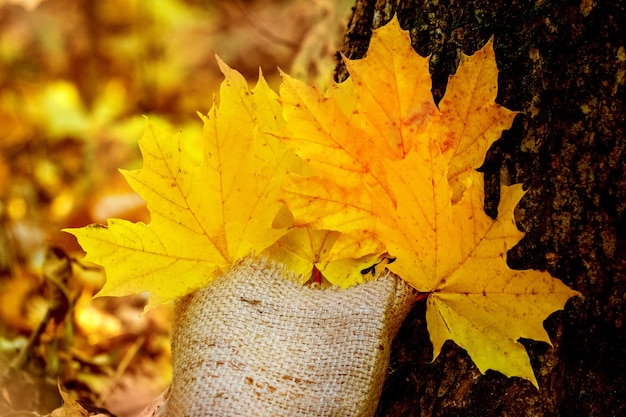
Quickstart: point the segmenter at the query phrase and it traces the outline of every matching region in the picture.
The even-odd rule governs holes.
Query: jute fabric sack
[[[278,265],[261,260],[250,260],[238,265],[208,285],[177,302],[172,334],[173,379],[165,409],[167,417],[242,416],[374,416],[388,365],[391,341],[410,308],[415,293],[402,280],[389,276],[345,290],[309,288],[284,279],[285,271]]]

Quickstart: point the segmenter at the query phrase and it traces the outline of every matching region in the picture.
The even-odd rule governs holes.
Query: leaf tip
[[[218,54],[215,54],[214,56],[220,70],[224,75],[226,71],[230,70],[230,67],[222,60]]]
[[[95,224],[91,224],[81,227],[65,228],[61,229],[61,231],[72,235],[76,237],[78,237],[84,233],[91,230],[100,229],[107,229],[107,226],[101,224],[93,223]]]

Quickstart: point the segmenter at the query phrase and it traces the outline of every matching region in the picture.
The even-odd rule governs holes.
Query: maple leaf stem
[[[322,280],[322,275],[318,268],[314,265],[313,268],[312,273],[313,279],[316,284],[321,284]]]
[[[414,302],[416,302],[427,298],[430,294],[429,292],[425,292],[423,293],[417,293],[419,294],[415,297]]]

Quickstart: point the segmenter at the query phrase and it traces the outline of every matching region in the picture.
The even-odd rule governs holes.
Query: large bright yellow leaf
[[[375,31],[370,49],[363,60],[346,62],[352,81],[334,87],[330,95],[324,97],[287,79],[281,95],[287,122],[283,140],[319,171],[317,176],[290,175],[283,186],[282,199],[293,212],[295,225],[341,232],[328,256],[332,259],[349,251],[358,257],[384,249],[396,260],[386,266],[428,297],[427,321],[436,358],[445,340],[450,339],[466,349],[481,371],[494,369],[510,376],[519,376],[537,384],[527,355],[518,338],[527,338],[550,342],[542,324],[549,314],[563,307],[568,298],[578,294],[544,272],[510,270],[506,263],[506,252],[524,236],[515,225],[513,209],[523,194],[520,185],[503,188],[498,219],[493,220],[484,213],[482,176],[475,171],[482,163],[488,148],[512,122],[515,113],[496,105],[497,69],[491,42],[473,56],[462,59],[456,75],[451,78],[439,110],[434,107],[427,64],[412,51],[407,35],[394,20],[388,25]],[[336,90],[344,97],[356,97],[346,106],[331,103]],[[290,135],[291,123],[296,123],[300,129]],[[314,137],[314,147],[303,142]],[[307,100],[303,103],[296,98],[305,96]]]
[[[281,101],[287,122],[286,129],[282,134],[282,140],[315,168],[318,174],[331,178],[342,178],[338,182],[343,186],[359,185],[363,182],[389,192],[389,187],[380,168],[380,158],[398,159],[404,156],[417,136],[425,134],[430,121],[438,112],[430,93],[431,83],[428,71],[428,59],[420,57],[412,48],[407,33],[401,30],[395,17],[388,25],[375,31],[372,38],[367,56],[361,60],[344,59],[352,77],[342,83],[331,85],[326,94],[284,74],[280,90]]]
[[[287,228],[273,229],[272,223],[281,206],[278,200],[279,186],[293,159],[274,137],[262,132],[274,133],[281,128],[282,118],[276,95],[260,75],[258,85],[251,91],[240,74],[218,61],[225,76],[221,88],[219,105],[215,104],[204,119],[204,135],[200,138],[186,138],[179,134],[173,136],[150,124],[140,144],[144,162],[142,170],[123,172],[129,184],[146,200],[152,221],[148,225],[113,219],[109,220],[107,226],[94,225],[68,231],[77,237],[89,260],[104,266],[108,280],[99,295],[123,295],[143,291],[151,292],[149,307],[181,296],[204,285],[228,266],[247,256],[260,253],[286,233]]]
[[[466,190],[460,202],[454,205],[450,204],[450,190],[447,185],[444,170],[425,179],[432,182],[435,199],[421,198],[413,181],[419,180],[415,167],[420,161],[412,153],[400,164],[394,164],[394,171],[399,177],[397,193],[407,198],[398,201],[398,210],[382,220],[379,236],[386,244],[391,255],[398,259],[387,267],[405,279],[421,292],[428,293],[427,323],[436,358],[446,340],[452,340],[467,351],[482,372],[492,368],[510,376],[519,376],[537,384],[528,355],[517,339],[527,338],[550,343],[549,338],[543,327],[543,322],[551,313],[564,307],[566,301],[577,293],[543,271],[517,271],[509,269],[506,262],[506,252],[524,236],[515,225],[513,210],[523,193],[520,185],[503,188],[498,218],[494,221],[484,213],[482,176],[475,172],[467,175],[465,183]],[[438,199],[436,195],[441,190],[446,197]]]
[[[280,92],[286,124],[280,138],[313,167],[322,178],[291,178],[282,198],[290,201],[290,209],[308,212],[311,216],[298,216],[296,226],[324,229],[323,221],[315,218],[320,211],[301,198],[300,203],[289,197],[290,191],[315,196],[324,177],[331,180],[321,186],[320,192],[335,194],[330,199],[338,204],[334,206],[329,201],[325,211],[334,213],[333,225],[343,222],[342,233],[328,255],[328,261],[353,257],[361,258],[373,253],[384,253],[384,247],[373,238],[374,220],[361,210],[364,204],[354,204],[350,199],[357,195],[348,190],[368,186],[374,195],[385,194],[395,202],[388,176],[384,172],[382,160],[403,158],[415,139],[426,134],[430,120],[437,115],[437,109],[430,93],[431,83],[428,71],[428,59],[420,57],[411,47],[409,38],[394,18],[388,25],[374,32],[367,56],[362,60],[345,60],[352,77],[342,83],[331,85],[326,94],[284,74]],[[332,274],[326,277],[339,285],[348,285]]]

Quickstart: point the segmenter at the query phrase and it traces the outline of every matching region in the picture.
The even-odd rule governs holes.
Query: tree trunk
[[[584,299],[574,297],[563,312],[555,313],[544,323],[555,346],[524,340],[541,388],[538,392],[529,382],[490,371],[482,376],[464,351],[448,341],[438,359],[431,363],[432,351],[424,320],[425,305],[418,301],[395,340],[390,369],[377,413],[382,416],[626,416],[626,333],[623,328],[626,281],[626,189],[624,124],[626,89],[625,13],[623,4],[617,0],[584,0],[567,5],[557,0],[504,2],[499,0],[427,1],[358,0],[346,36],[344,54],[353,59],[364,56],[372,29],[384,25],[396,12],[402,27],[410,30],[414,48],[422,55],[431,54],[432,91],[437,103],[443,97],[448,76],[455,71],[462,53],[470,55],[494,35],[497,64],[500,70],[498,102],[511,110],[521,111],[510,130],[489,150],[483,169],[486,181],[486,211],[495,217],[501,184],[523,183],[528,192],[515,212],[519,226],[527,235],[509,254],[509,265],[516,269],[538,269],[547,271],[584,295]],[[337,69],[337,80],[347,76],[341,65]]]

